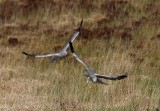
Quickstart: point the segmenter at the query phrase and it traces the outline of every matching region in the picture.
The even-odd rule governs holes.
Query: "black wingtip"
[[[69,44],[71,52],[74,53],[74,49],[71,41],[70,40]]]
[[[121,75],[119,79],[123,79],[129,77],[126,75]]]
[[[27,55],[27,53],[26,52],[22,52],[22,54]]]
[[[82,18],[79,28],[78,27],[77,31],[80,31],[83,23],[83,18]]]
[[[127,75],[123,75],[123,78],[127,78],[128,76]]]
[[[29,54],[25,52],[22,52],[22,54],[33,57],[36,57],[33,55]]]
[[[83,22],[83,17],[81,21],[80,27],[81,29]]]

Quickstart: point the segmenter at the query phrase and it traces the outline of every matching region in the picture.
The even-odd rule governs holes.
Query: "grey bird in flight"
[[[63,57],[67,55],[67,51],[69,47],[69,42],[68,42],[61,51],[60,51],[56,53],[52,53],[48,54],[40,55],[29,54],[25,52],[21,52],[24,54],[28,56],[34,57],[37,58],[50,57],[52,57],[51,62],[56,62],[58,59]],[[74,41],[79,34],[83,23],[83,19],[82,18],[80,25],[78,29],[76,29],[76,31],[70,40],[72,43]]]
[[[111,80],[119,80],[123,79],[127,77],[127,75],[113,76],[115,75],[103,75],[97,74],[88,67],[87,66],[78,56],[74,51],[74,49],[72,45],[72,44],[71,40],[69,43],[70,47],[70,49],[73,55],[76,59],[77,60],[85,67],[88,74],[87,77],[88,75],[87,82],[90,80],[94,83],[96,83],[107,84],[99,79],[100,78]]]

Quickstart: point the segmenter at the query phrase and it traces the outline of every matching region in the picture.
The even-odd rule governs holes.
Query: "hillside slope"
[[[66,0],[65,2],[61,0],[1,0],[0,3],[0,73],[0,110],[9,111],[82,111],[80,110],[89,111],[160,111],[160,27],[160,0],[142,0],[138,1],[132,0],[97,0],[93,1],[87,0]],[[20,52],[25,51],[32,54],[44,54],[59,51],[71,37],[74,33],[74,31],[79,25],[82,17],[84,21],[81,33],[80,34],[73,43],[76,52],[84,62],[96,72],[102,74],[109,74],[114,75],[127,74],[128,78],[118,81],[105,81],[109,85],[94,84],[90,82],[86,85],[85,68],[74,59],[70,52],[66,58],[61,59],[55,63],[50,63],[50,58],[38,58],[38,59],[27,57]]]

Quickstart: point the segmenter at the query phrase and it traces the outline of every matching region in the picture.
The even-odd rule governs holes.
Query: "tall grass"
[[[20,110],[24,111],[28,110],[39,111],[69,111],[73,110],[96,111],[149,111],[160,110],[160,74],[160,53],[159,36],[160,32],[159,27],[160,22],[158,17],[160,17],[154,13],[159,13],[159,2],[157,1],[142,0],[143,3],[136,1],[130,1],[122,3],[109,1],[93,1],[95,2],[81,0],[64,2],[55,0],[46,2],[34,0],[34,2],[17,0],[14,5],[21,9],[18,4],[30,5],[29,2],[38,6],[38,8],[31,7],[22,11],[28,11],[31,13],[25,13],[15,9],[15,7],[8,8],[8,14],[5,18],[2,12],[1,14],[0,23],[0,67],[0,109],[14,111]],[[24,51],[35,54],[40,54],[59,51],[71,37],[78,25],[82,17],[84,20],[83,28],[81,33],[73,43],[76,52],[87,65],[96,72],[100,74],[109,74],[116,75],[127,74],[129,78],[118,81],[110,81],[104,80],[108,85],[93,84],[92,82],[86,83],[85,71],[83,66],[77,62],[70,52],[67,57],[61,59],[55,63],[50,63],[50,58],[42,58],[36,59],[27,57],[20,52]],[[17,39],[16,44],[11,44],[8,40],[12,38]],[[1,2],[0,6],[6,6],[11,2]],[[107,34],[105,33],[111,28],[111,33]],[[84,34],[89,34],[84,39]],[[155,8],[152,10],[149,8]],[[113,12],[113,15],[109,12]]]

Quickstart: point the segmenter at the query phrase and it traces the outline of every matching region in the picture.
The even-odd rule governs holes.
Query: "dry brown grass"
[[[0,2],[0,74],[0,110],[9,111],[77,111],[81,110],[88,111],[159,111],[160,109],[160,53],[160,31],[159,27],[160,23],[159,16],[160,4],[159,0],[150,1],[148,0],[135,1],[131,0],[98,0],[92,2],[88,0],[67,1],[51,0],[46,1],[44,0],[4,0]],[[50,63],[48,58],[36,59],[27,57],[21,54],[22,50],[30,53],[39,54],[51,52],[55,52],[62,48],[64,45],[70,38],[79,24],[82,17],[84,20],[83,28],[79,37],[73,43],[77,54],[92,68],[98,73],[105,74],[111,74],[115,75],[127,73],[129,78],[119,81],[106,81],[108,85],[91,84],[93,83],[86,84],[85,72],[83,66],[76,61],[70,54],[64,59],[59,60],[56,64]]]

